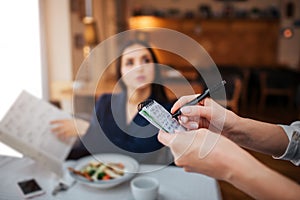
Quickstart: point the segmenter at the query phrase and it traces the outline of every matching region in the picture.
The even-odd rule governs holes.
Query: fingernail
[[[167,133],[160,131],[158,137],[159,141],[164,142],[164,141],[168,141],[168,137]]]
[[[191,112],[191,108],[189,107],[183,107],[182,109],[181,107],[181,112],[184,114],[189,114]]]
[[[185,116],[181,116],[180,119],[183,123],[186,123],[188,120],[189,119]]]
[[[190,123],[190,128],[193,129],[197,129],[198,127],[198,123],[194,122]]]

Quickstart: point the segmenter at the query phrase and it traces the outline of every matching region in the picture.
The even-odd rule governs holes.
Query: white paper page
[[[62,165],[72,146],[75,141],[75,138],[70,139],[67,143],[60,141],[51,131],[50,121],[54,120],[71,118],[70,114],[62,111],[49,103],[33,96],[25,91],[23,91],[19,96],[0,123],[0,140],[13,148],[37,161],[38,163],[59,174],[61,174]]]
[[[185,128],[179,124],[177,120],[171,117],[173,116],[161,105],[155,101],[154,100],[150,100],[147,105],[144,105],[142,109],[138,112],[153,125],[157,127],[159,129],[161,129],[167,132],[172,133],[176,130],[185,130]]]

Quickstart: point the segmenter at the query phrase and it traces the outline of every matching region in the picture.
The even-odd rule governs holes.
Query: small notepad
[[[142,102],[139,106],[139,114],[143,116],[146,119],[153,125],[159,129],[163,130],[166,132],[170,133],[174,133],[175,130],[179,130],[183,131],[187,129],[180,125],[176,119],[172,118],[172,115],[161,105],[154,100],[150,99],[144,102]]]

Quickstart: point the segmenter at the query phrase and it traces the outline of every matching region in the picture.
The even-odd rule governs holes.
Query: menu
[[[44,167],[62,176],[62,165],[76,139],[77,138],[71,138],[67,141],[63,142],[56,137],[51,131],[50,121],[60,119],[67,119],[71,118],[71,115],[59,109],[47,102],[41,99],[39,99],[23,90],[17,99],[0,122],[0,140],[23,154],[33,159]]]

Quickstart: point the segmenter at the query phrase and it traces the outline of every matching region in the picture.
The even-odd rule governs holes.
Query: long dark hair
[[[160,84],[158,83],[162,83],[160,68],[158,65],[158,60],[152,48],[147,42],[140,40],[130,40],[122,47],[118,58],[116,62],[116,75],[117,81],[119,81],[120,86],[123,91],[127,91],[127,88],[121,78],[122,77],[121,70],[121,65],[122,61],[123,53],[125,49],[133,45],[138,44],[145,47],[150,53],[153,60],[154,65],[155,69],[155,77],[153,83],[151,83],[151,96],[155,98],[155,100],[162,103],[163,102],[168,102],[168,100],[164,87]]]

